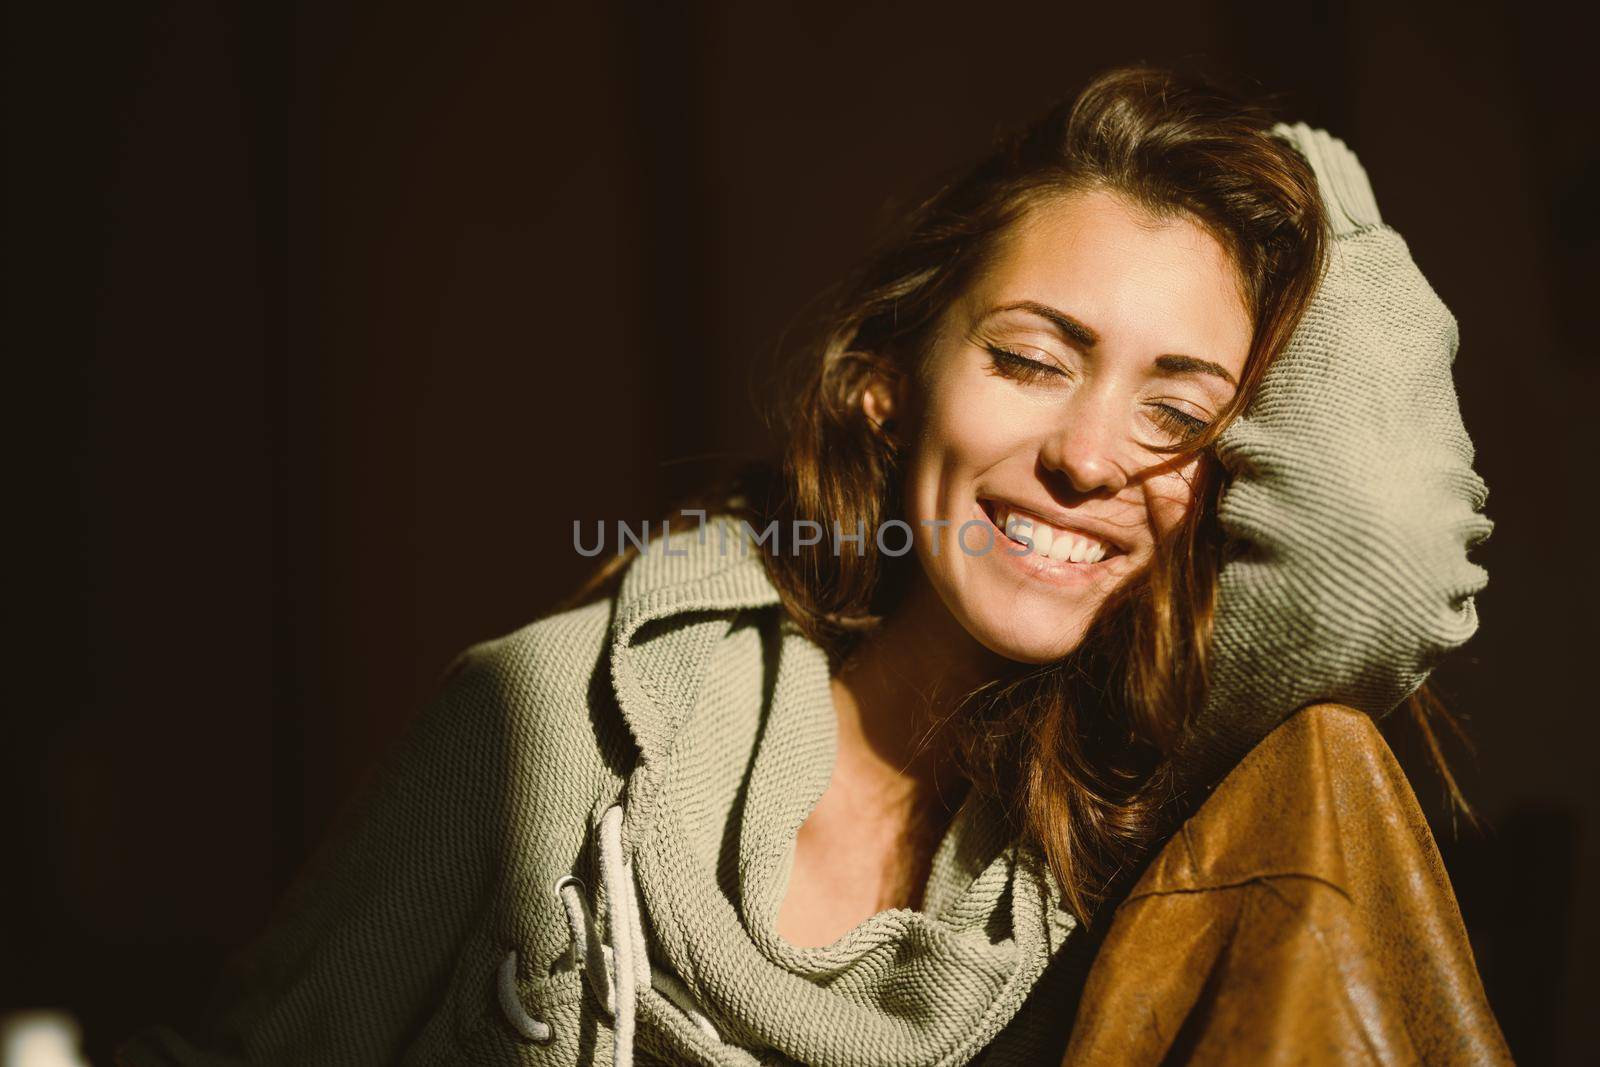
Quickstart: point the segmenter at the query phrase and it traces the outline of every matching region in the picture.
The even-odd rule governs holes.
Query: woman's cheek
[[[1182,523],[1193,503],[1195,481],[1200,461],[1196,457],[1178,469],[1155,476],[1146,483],[1147,505],[1151,526],[1157,538],[1164,538]]]

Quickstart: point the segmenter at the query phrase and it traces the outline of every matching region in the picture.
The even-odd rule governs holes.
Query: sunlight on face
[[[1158,220],[1114,193],[1092,189],[1038,204],[1000,243],[986,270],[942,316],[906,401],[911,410],[905,505],[923,572],[953,616],[983,645],[1006,658],[1037,664],[1066,655],[1080,644],[1096,609],[1109,593],[1149,563],[1158,537],[1178,526],[1191,504],[1195,459],[1180,465],[1149,447],[1176,442],[1211,421],[1233,398],[1253,333],[1233,263],[1223,247],[1197,223],[1186,218]]]

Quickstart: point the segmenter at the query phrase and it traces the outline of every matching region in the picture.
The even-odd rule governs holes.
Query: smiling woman
[[[1038,204],[998,242],[985,271],[936,322],[917,368],[901,378],[892,403],[880,386],[866,397],[867,414],[880,420],[903,408],[905,429],[920,439],[905,470],[906,507],[914,524],[978,511],[1024,551],[969,556],[951,545],[920,544],[920,563],[944,605],[979,642],[1008,660],[1044,664],[1078,648],[1102,603],[1113,589],[1150,565],[1157,543],[1176,529],[1188,511],[1199,454],[1173,464],[1165,451],[1201,431],[1229,407],[1250,351],[1252,322],[1230,253],[1203,226],[1186,215],[1161,219],[1113,190],[1096,187],[1058,195]]]
[[[609,559],[560,611],[462,654],[440,694],[354,805],[259,942],[235,961],[204,1025],[187,1036],[159,1027],[123,1048],[126,1063],[633,1063],[896,1065],[1421,1061],[1505,1059],[1431,838],[1371,722],[1415,696],[1435,661],[1472,634],[1484,575],[1466,553],[1489,529],[1450,379],[1455,324],[1378,215],[1363,170],[1341,142],[1166,71],[1137,68],[1107,73],[917,207],[835,294],[780,397],[785,454],[688,503],[701,522]],[[903,553],[884,547],[891,523],[911,533]],[[833,536],[781,540],[804,525]]]

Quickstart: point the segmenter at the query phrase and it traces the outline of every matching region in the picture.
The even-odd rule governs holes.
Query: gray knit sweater
[[[551,616],[462,653],[439,694],[370,777],[256,943],[230,961],[208,1012],[194,1026],[151,1026],[121,1048],[122,1064],[355,1064],[804,1063],[835,1067],[1047,1063],[1065,1043],[1064,968],[1046,969],[1077,926],[1038,855],[1006,837],[999,813],[980,803],[962,811],[939,844],[921,909],[879,912],[827,948],[796,948],[775,933],[798,829],[828,784],[837,742],[826,655],[794,628],[743,530],[722,518],[656,542],[631,565],[615,598]],[[1225,767],[1292,710],[1314,698],[1340,699],[1381,715],[1422,679],[1438,654],[1470,635],[1482,572],[1463,557],[1488,528],[1449,379],[1455,325],[1377,214],[1360,167],[1339,142],[1301,126],[1280,128],[1311,158],[1340,226],[1333,264],[1304,328],[1220,450],[1234,478],[1222,499],[1222,519],[1239,552],[1222,570],[1216,685],[1189,753],[1206,777]]]

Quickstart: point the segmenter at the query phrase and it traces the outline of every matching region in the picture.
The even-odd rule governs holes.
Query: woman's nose
[[[1116,493],[1128,484],[1128,477],[1120,459],[1121,439],[1116,421],[1099,403],[1074,405],[1075,410],[1063,414],[1063,418],[1041,448],[1041,460],[1047,468],[1060,472],[1069,479],[1075,491],[1086,494],[1101,492]]]

